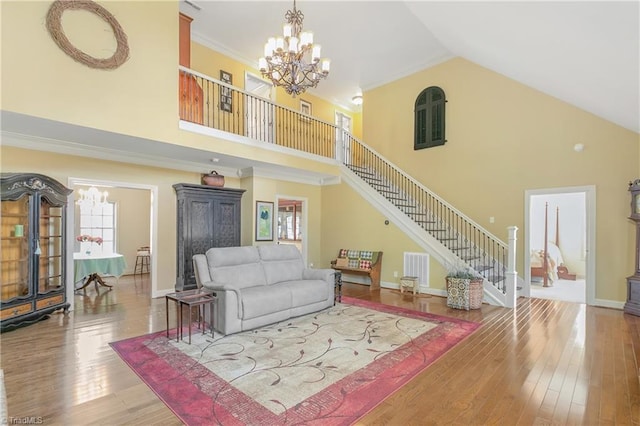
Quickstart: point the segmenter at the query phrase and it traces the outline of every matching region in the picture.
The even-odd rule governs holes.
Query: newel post
[[[516,302],[517,275],[516,266],[516,250],[517,232],[518,228],[515,226],[510,226],[508,229],[508,249],[506,271],[506,307],[515,308]]]

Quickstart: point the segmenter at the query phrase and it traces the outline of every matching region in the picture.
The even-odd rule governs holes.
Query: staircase
[[[515,269],[515,227],[509,227],[509,245],[504,243],[374,151],[348,133],[332,124],[279,105],[251,94],[225,83],[184,67],[179,67],[180,75],[193,80],[196,87],[212,99],[218,99],[222,92],[231,98],[234,105],[243,105],[232,114],[222,110],[217,102],[207,102],[203,105],[198,104],[197,115],[190,100],[180,112],[181,123],[194,123],[198,126],[180,124],[193,131],[201,125],[221,132],[216,135],[232,134],[286,149],[290,149],[341,162],[344,166],[343,178],[378,208],[391,217],[406,234],[444,265],[452,265],[462,262],[479,276],[484,278],[485,302],[514,308],[517,276]],[[199,96],[187,93],[187,100]]]
[[[491,234],[371,149],[345,132],[342,135],[342,156],[341,161],[348,171],[373,190],[386,201],[377,203],[384,208],[391,209],[419,227],[424,239],[439,246],[434,248],[442,253],[439,260],[446,265],[462,263],[471,271],[484,279],[485,300],[494,304],[511,307],[515,306],[515,271],[510,272],[508,265],[515,263],[515,248],[513,248],[513,261],[509,264],[510,256],[509,246]],[[514,284],[509,285],[510,279]]]

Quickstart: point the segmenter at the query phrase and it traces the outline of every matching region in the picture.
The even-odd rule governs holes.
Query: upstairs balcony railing
[[[336,154],[336,128],[333,124],[322,121],[310,116],[276,104],[269,100],[244,91],[186,68],[180,66],[179,111],[180,119],[215,129],[243,136],[262,142],[269,143],[333,159]]]
[[[505,305],[514,308],[516,280],[515,259],[515,226],[510,229],[509,245],[504,243],[380,155],[347,132],[332,124],[298,112],[186,68],[180,66],[180,119],[222,131],[247,137],[251,139],[337,160],[346,166],[394,205],[479,275],[488,281]]]

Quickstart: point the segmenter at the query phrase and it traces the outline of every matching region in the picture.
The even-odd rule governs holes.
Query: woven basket
[[[478,309],[482,306],[483,292],[483,279],[473,279],[447,277],[447,306],[452,308],[468,310],[471,309]]]

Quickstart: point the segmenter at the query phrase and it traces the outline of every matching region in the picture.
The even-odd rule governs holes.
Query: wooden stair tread
[[[470,249],[472,247],[468,246],[460,246],[458,247],[448,247],[449,249],[454,251]]]

